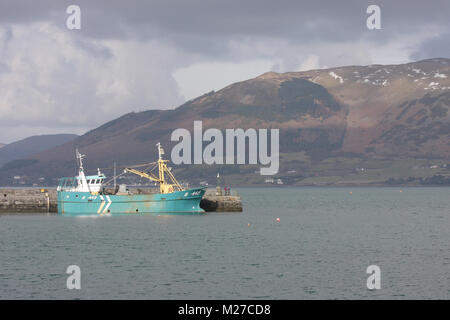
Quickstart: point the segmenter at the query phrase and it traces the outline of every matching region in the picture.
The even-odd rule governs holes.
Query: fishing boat
[[[152,169],[148,171],[137,170],[143,165],[138,165],[125,168],[123,173],[131,173],[147,179],[154,183],[159,184],[159,193],[147,194],[134,194],[123,188],[114,188],[112,192],[107,190],[104,186],[107,177],[98,169],[97,175],[85,175],[83,164],[85,156],[76,151],[76,155],[79,167],[78,176],[69,178],[61,178],[57,187],[58,214],[76,216],[94,216],[131,214],[160,213],[168,214],[173,213],[201,213],[205,212],[200,207],[200,202],[205,192],[205,187],[185,189],[178,182],[167,165],[168,161],[163,159],[164,151],[160,143],[157,144],[159,157],[158,161],[144,165],[145,166],[153,165]],[[158,174],[153,173],[157,168]]]

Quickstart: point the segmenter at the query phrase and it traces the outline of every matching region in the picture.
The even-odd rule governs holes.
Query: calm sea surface
[[[244,188],[238,190],[244,201],[244,213],[220,213],[186,216],[145,216],[90,218],[76,218],[40,215],[16,216],[0,216],[0,299],[282,299],[450,299],[450,188],[274,188],[268,189]],[[381,290],[370,291],[366,286],[367,277],[366,270],[369,265],[378,265],[381,269]],[[81,290],[68,290],[66,285],[68,265],[78,265],[81,269]]]

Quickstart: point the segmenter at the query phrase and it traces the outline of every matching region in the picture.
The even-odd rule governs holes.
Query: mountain
[[[0,148],[4,147],[5,145],[6,147],[6,144],[0,143]]]
[[[25,158],[31,155],[47,150],[66,143],[73,140],[79,136],[71,134],[57,134],[55,135],[46,135],[32,136],[19,141],[14,142],[3,146],[0,150],[0,167],[9,162],[18,159]]]
[[[269,72],[255,78],[230,85],[217,92],[211,92],[192,100],[173,110],[151,110],[138,113],[129,113],[81,136],[74,140],[44,152],[37,153],[20,162],[11,164],[9,169],[0,171],[0,182],[8,183],[13,175],[20,174],[35,179],[38,175],[51,178],[75,174],[74,148],[78,148],[87,155],[86,166],[92,169],[112,166],[113,161],[125,165],[153,161],[156,157],[155,143],[162,142],[168,151],[175,143],[169,142],[171,133],[177,128],[185,128],[192,131],[194,120],[203,120],[203,129],[210,128],[280,128],[280,150],[281,154],[280,177],[293,184],[314,184],[321,181],[344,184],[354,178],[363,183],[382,182],[390,178],[425,178],[436,172],[427,170],[434,166],[443,167],[450,158],[450,59],[439,58],[398,65],[350,66],[301,72],[276,73]],[[264,177],[254,174],[256,166],[223,166],[219,169],[233,181],[245,184],[264,183]],[[217,167],[199,166],[174,168],[182,178],[199,179],[210,179]]]

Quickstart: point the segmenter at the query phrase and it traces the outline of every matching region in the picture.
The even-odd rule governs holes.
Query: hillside
[[[0,143],[0,148],[1,148],[7,145],[3,143]]]
[[[444,166],[450,158],[450,59],[441,58],[399,65],[351,66],[302,72],[276,73],[270,72],[253,79],[232,84],[219,91],[209,93],[192,100],[173,110],[153,110],[137,113],[130,113],[89,132],[74,140],[45,152],[36,153],[27,160],[13,164],[9,170],[0,170],[0,183],[10,183],[13,175],[26,175],[31,182],[39,176],[52,178],[75,174],[74,148],[78,146],[88,157],[85,165],[92,169],[110,167],[115,160],[119,164],[131,164],[152,161],[157,157],[154,146],[160,140],[169,151],[174,144],[169,142],[171,132],[177,128],[193,129],[193,120],[203,120],[203,128],[280,128],[280,150],[282,154],[279,177],[291,184],[355,183],[350,177],[356,174],[358,183],[381,183],[389,178],[427,178],[437,173],[446,175],[449,171]],[[264,177],[254,174],[256,166],[224,166],[220,168],[203,166],[190,166],[183,168],[174,168],[179,176],[197,182],[202,179],[214,181],[215,171],[219,170],[229,177],[229,181],[241,184],[255,184],[264,183]],[[443,170],[430,170],[436,165]],[[404,163],[407,170],[398,170]]]
[[[0,152],[0,167],[9,162],[18,159],[25,158],[31,155],[47,150],[66,143],[73,140],[79,136],[71,134],[57,134],[55,135],[45,135],[33,136],[2,146]]]

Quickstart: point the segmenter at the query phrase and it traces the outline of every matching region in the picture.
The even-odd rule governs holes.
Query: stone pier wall
[[[57,213],[57,201],[56,190],[48,189],[0,189],[0,213]]]
[[[232,195],[224,195],[223,190],[208,189],[205,194],[200,204],[201,208],[202,208],[207,212],[242,212],[243,210],[242,202],[240,196],[236,194]]]

